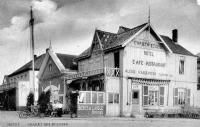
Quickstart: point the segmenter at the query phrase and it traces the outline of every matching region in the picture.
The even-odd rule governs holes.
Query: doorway
[[[133,116],[141,114],[140,113],[140,94],[139,90],[134,90],[133,89],[131,98],[132,110],[132,114]]]

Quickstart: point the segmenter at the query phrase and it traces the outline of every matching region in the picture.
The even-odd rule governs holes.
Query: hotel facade
[[[93,40],[91,46],[76,58],[78,66],[77,74],[67,74],[63,76],[66,82],[66,91],[70,88],[79,90],[78,109],[79,116],[80,115],[129,116],[143,115],[145,111],[153,109],[163,112],[172,109],[180,109],[182,105],[194,106],[198,106],[200,105],[195,94],[197,91],[197,57],[181,46],[178,41],[178,34],[177,30],[173,30],[172,39],[166,36],[159,35],[149,23],[145,23],[132,29],[120,26],[117,33],[112,33],[99,30],[95,30]]]

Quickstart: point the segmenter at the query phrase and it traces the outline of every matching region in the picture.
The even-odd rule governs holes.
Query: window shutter
[[[148,86],[143,86],[143,105],[146,106],[149,104],[148,90]]]
[[[160,105],[163,106],[164,104],[164,87],[160,87]]]
[[[178,88],[174,88],[174,105],[178,105]]]
[[[187,104],[190,105],[190,101],[191,91],[190,89],[187,89]]]

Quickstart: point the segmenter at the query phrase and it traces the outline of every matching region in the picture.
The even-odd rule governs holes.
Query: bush
[[[38,101],[38,103],[40,107],[39,106],[39,110],[41,113],[45,113],[46,109],[47,109],[47,105],[50,101],[51,92],[49,91],[45,92],[43,91],[40,95]]]
[[[27,97],[27,102],[26,106],[28,107],[32,105],[34,105],[34,95],[31,91]]]

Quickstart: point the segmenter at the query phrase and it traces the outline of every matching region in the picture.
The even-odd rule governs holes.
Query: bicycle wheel
[[[19,113],[19,118],[27,118],[28,116],[26,112],[22,111]]]

